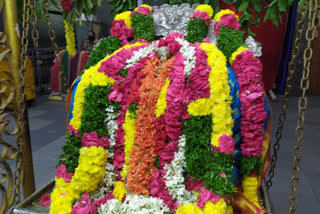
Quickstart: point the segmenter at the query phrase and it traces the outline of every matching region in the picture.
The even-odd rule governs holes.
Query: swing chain
[[[15,203],[18,203],[20,200],[20,192],[24,178],[24,166],[22,166],[22,161],[23,157],[22,157],[24,141],[24,131],[20,129],[24,127],[24,114],[26,106],[25,99],[25,82],[26,76],[25,69],[27,61],[27,50],[29,43],[28,37],[31,7],[30,0],[24,0],[23,4],[24,9],[22,26],[21,49],[20,57],[21,61],[20,70],[20,87],[19,89],[21,94],[20,99],[17,104],[17,109],[16,107],[17,113],[17,126],[20,130],[17,135],[17,140],[18,152],[16,164],[15,169],[15,199],[16,197]]]
[[[299,10],[301,17],[296,27],[296,37],[291,52],[291,60],[288,67],[288,74],[286,82],[286,87],[282,104],[282,110],[280,114],[279,119],[278,127],[276,133],[276,141],[273,147],[273,154],[271,159],[271,163],[269,173],[268,171],[269,178],[266,183],[268,191],[272,185],[272,180],[274,176],[274,173],[278,157],[278,152],[280,148],[280,141],[282,137],[282,134],[287,112],[288,104],[288,98],[291,92],[293,76],[295,75],[296,71],[296,63],[295,63],[300,52],[300,48],[301,40],[305,26],[305,20],[307,12],[308,1],[304,1]]]
[[[33,40],[34,46],[34,48],[38,48],[39,33],[36,27],[36,26],[38,22],[38,18],[36,14],[35,15],[36,0],[33,0],[31,6],[31,14],[30,18],[32,26],[32,28],[31,35]]]
[[[297,125],[295,133],[297,141],[296,145],[294,146],[293,153],[293,164],[294,164],[292,173],[292,177],[290,183],[291,191],[292,191],[288,201],[289,209],[289,213],[291,214],[295,213],[297,206],[296,192],[299,185],[300,161],[302,157],[302,151],[301,142],[304,136],[304,129],[305,111],[307,107],[308,100],[306,96],[306,93],[309,87],[311,60],[313,55],[313,51],[311,45],[316,36],[317,29],[316,20],[317,22],[318,9],[317,5],[319,0],[313,0],[309,2],[308,9],[308,27],[305,35],[307,42],[307,47],[304,51],[304,62],[302,78],[300,83],[300,87],[302,91],[302,95],[299,99],[298,104],[299,111],[298,116]]]
[[[50,1],[46,0],[44,0],[44,7],[43,7],[45,15],[45,21],[47,24],[49,28],[48,34],[52,44],[55,56],[59,61],[60,74],[64,83],[64,85],[63,86],[65,91],[67,92],[68,88],[67,80],[66,79],[66,75],[64,71],[64,67],[59,56],[59,49],[56,40],[56,36],[55,32],[52,27],[52,21],[48,11],[48,9]]]

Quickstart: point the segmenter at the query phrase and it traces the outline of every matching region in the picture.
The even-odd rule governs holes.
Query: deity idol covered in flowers
[[[133,11],[118,14],[112,24],[111,36],[102,40],[91,54],[83,74],[74,83],[69,92],[68,123],[66,139],[56,172],[56,185],[51,197],[50,214],[61,213],[97,213],[102,214],[117,213],[136,214],[155,213],[199,214],[264,213],[257,194],[268,166],[268,153],[271,118],[270,108],[263,92],[261,62],[245,43],[244,34],[240,29],[239,18],[233,11],[225,10],[215,13],[209,5],[199,5],[194,11],[188,22],[186,35],[176,32],[155,40],[152,12],[152,7],[144,4]],[[216,45],[207,37],[208,31],[215,31]]]

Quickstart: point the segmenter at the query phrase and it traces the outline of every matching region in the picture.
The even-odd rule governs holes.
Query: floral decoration
[[[66,45],[67,43],[66,48],[68,52],[71,56],[75,56],[76,52],[75,47],[76,49],[75,44],[75,37],[73,24],[70,24],[66,21],[64,21],[65,29],[65,31]]]
[[[257,176],[260,172],[261,162],[260,158],[263,154],[264,127],[267,116],[261,80],[262,67],[260,62],[245,45],[243,32],[239,31],[237,16],[229,11],[221,11],[215,16],[218,32],[217,46],[213,44],[206,37],[207,25],[213,15],[213,9],[205,4],[197,7],[189,25],[199,24],[200,32],[184,34],[174,33],[155,41],[153,32],[142,31],[143,27],[153,28],[150,6],[142,5],[133,12],[128,11],[115,17],[113,30],[117,37],[111,37],[105,42],[117,41],[118,50],[111,53],[103,51],[101,46],[85,70],[74,92],[74,100],[71,117],[67,127],[66,139],[56,172],[56,186],[51,195],[50,213],[97,213],[101,214],[124,213],[159,213],[167,214],[208,213],[231,214],[235,205],[233,196],[238,193],[247,199],[258,213],[263,212],[257,194],[259,183]],[[126,31],[133,30],[135,44],[129,44]],[[160,56],[160,49],[167,49],[169,56]],[[123,47],[119,47],[121,39]]]

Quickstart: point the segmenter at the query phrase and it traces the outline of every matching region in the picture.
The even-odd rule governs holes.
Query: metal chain
[[[55,56],[59,61],[60,74],[64,83],[65,84],[63,86],[66,93],[68,90],[68,85],[66,76],[65,72],[64,67],[62,64],[62,59],[60,59],[59,54],[59,49],[56,42],[56,36],[55,32],[52,27],[52,21],[48,11],[48,7],[50,2],[48,0],[44,0],[44,6],[45,20],[49,28],[48,34],[51,41],[51,43],[53,47]]]
[[[32,26],[32,27],[31,35],[33,40],[34,46],[34,48],[38,48],[39,33],[36,27],[36,26],[38,22],[38,18],[36,14],[35,15],[36,2],[37,4],[36,0],[33,0],[31,6],[31,14],[30,18]]]
[[[282,104],[282,110],[279,116],[279,120],[278,127],[276,133],[276,141],[273,147],[273,154],[271,160],[270,169],[268,173],[269,177],[266,183],[268,191],[272,187],[272,180],[274,176],[274,173],[278,157],[278,152],[280,148],[280,141],[282,137],[282,134],[287,112],[288,104],[288,98],[292,88],[292,83],[293,77],[296,72],[296,60],[299,55],[300,51],[300,46],[301,40],[305,26],[305,20],[307,12],[308,0],[306,0],[300,8],[299,12],[301,16],[299,21],[296,27],[296,37],[291,52],[291,60],[288,67],[288,74],[286,82],[286,87]]]
[[[293,170],[291,179],[290,183],[291,191],[292,191],[288,201],[289,209],[289,214],[294,214],[297,207],[296,191],[299,185],[300,162],[302,155],[302,151],[301,142],[303,138],[304,134],[304,126],[305,112],[307,105],[308,100],[306,96],[306,93],[309,87],[311,60],[313,55],[313,51],[311,46],[314,39],[315,39],[317,30],[316,25],[316,21],[318,13],[318,7],[317,9],[318,0],[310,0],[308,7],[308,27],[305,35],[307,42],[307,47],[304,51],[304,62],[302,78],[300,83],[300,87],[302,91],[302,95],[299,99],[298,104],[299,111],[298,116],[297,125],[295,133],[297,140],[296,145],[293,150]],[[307,2],[307,0],[304,1]]]
[[[28,39],[29,28],[30,16],[31,9],[30,0],[24,0],[23,4],[24,9],[22,26],[21,49],[20,58],[21,56],[20,79],[20,87],[19,89],[21,94],[20,99],[17,104],[17,121],[16,123],[19,129],[17,136],[17,140],[18,152],[15,170],[15,199],[16,197],[15,203],[18,203],[20,200],[20,192],[22,185],[24,177],[24,168],[22,165],[22,152],[24,143],[23,136],[24,132],[20,129],[24,126],[24,114],[26,106],[25,99],[25,82],[26,76],[25,69],[27,61],[27,50],[29,42]]]

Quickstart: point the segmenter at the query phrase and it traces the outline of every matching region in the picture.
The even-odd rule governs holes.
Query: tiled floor
[[[61,151],[60,148],[64,142],[65,120],[65,103],[49,101],[46,96],[42,96],[37,99],[37,103],[33,106],[29,108],[29,114],[33,155],[36,184],[36,188],[39,188],[53,178],[55,174],[56,159]],[[313,213],[320,213],[320,187],[319,183],[320,179],[320,145],[318,142],[320,138],[320,97],[310,97],[309,104],[306,114],[305,127],[305,137],[302,143],[303,149],[303,157],[301,162],[300,181],[300,185],[297,192],[298,206],[296,213],[306,214]],[[280,148],[277,168],[276,173],[270,193],[277,214],[281,214],[288,213],[288,198],[290,189],[289,184],[292,168],[292,150],[293,146],[296,142],[294,132],[296,124],[297,112],[297,97],[292,97],[290,101],[287,119]],[[275,131],[281,104],[279,102],[272,103],[272,107],[274,115],[274,127],[273,131]]]

